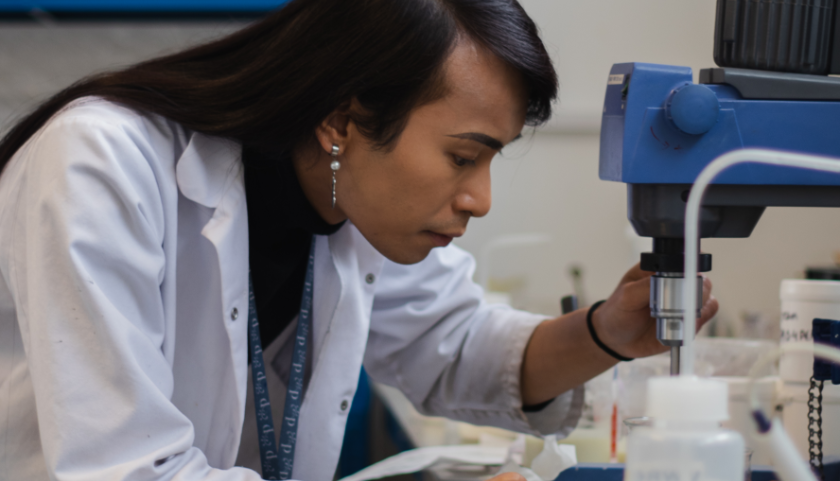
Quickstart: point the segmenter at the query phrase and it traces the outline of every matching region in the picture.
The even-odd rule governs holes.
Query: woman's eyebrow
[[[463,139],[475,141],[485,145],[490,148],[494,150],[501,150],[504,145],[501,141],[485,134],[472,132],[448,135],[450,137]]]

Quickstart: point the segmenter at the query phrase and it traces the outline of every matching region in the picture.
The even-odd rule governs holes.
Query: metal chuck
[[[656,319],[656,329],[657,339],[664,345],[671,348],[671,375],[678,375],[680,371],[680,350],[686,335],[684,331],[684,310],[682,302],[682,296],[684,281],[684,238],[653,238],[653,252],[641,254],[641,269],[655,273],[651,278],[650,300],[651,316]],[[711,254],[700,254],[698,261],[698,272],[707,272],[711,270]],[[702,307],[702,281],[697,283],[697,314],[698,318]]]
[[[681,273],[665,272],[657,272],[651,279],[650,303],[651,309],[651,316],[655,318],[657,323],[657,338],[662,344],[671,348],[671,375],[678,375],[680,363],[680,348],[685,337],[684,326],[684,310],[682,302],[682,293],[685,280]],[[698,301],[696,315],[699,317],[703,289],[702,280],[696,284],[698,288],[697,297]]]

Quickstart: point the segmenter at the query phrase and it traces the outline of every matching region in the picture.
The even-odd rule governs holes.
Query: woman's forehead
[[[525,119],[527,98],[522,80],[519,73],[488,51],[472,42],[460,41],[448,58],[445,65],[445,78],[447,92],[445,96],[419,109],[429,115],[431,120],[439,123],[441,128],[453,128],[460,131],[477,131],[509,143],[520,132]]]

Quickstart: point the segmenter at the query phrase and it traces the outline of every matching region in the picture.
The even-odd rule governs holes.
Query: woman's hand
[[[642,271],[638,264],[625,274],[618,286],[608,300],[594,311],[592,320],[596,333],[601,341],[622,356],[633,358],[644,357],[667,351],[667,347],[662,345],[656,338],[656,321],[650,315],[650,282],[651,272]],[[711,295],[712,284],[708,278],[703,277],[703,302],[700,317],[697,321],[697,331],[716,314],[719,302]]]
[[[521,392],[524,405],[535,405],[555,397],[594,377],[615,365],[618,361],[595,343],[586,324],[587,307],[554,319],[548,320],[537,326],[527,346],[522,365]],[[638,358],[660,353],[668,350],[656,338],[656,321],[650,315],[650,273],[642,271],[638,265],[626,273],[609,299],[593,312],[593,326],[599,339],[608,347],[624,357]],[[718,303],[711,295],[711,282],[704,278],[701,316],[697,323],[698,330],[718,311]]]

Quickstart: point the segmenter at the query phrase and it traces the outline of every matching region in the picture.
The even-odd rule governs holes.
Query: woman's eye
[[[453,155],[453,159],[455,164],[460,167],[471,165],[475,165],[475,161],[470,159],[466,159],[462,157],[455,155]]]

